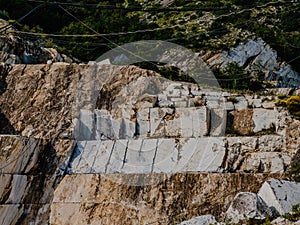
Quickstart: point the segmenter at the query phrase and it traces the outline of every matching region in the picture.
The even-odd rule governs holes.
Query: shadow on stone
[[[17,132],[11,124],[7,117],[0,111],[0,134],[9,134],[13,135],[17,134]]]

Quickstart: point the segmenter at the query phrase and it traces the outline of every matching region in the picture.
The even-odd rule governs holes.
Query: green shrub
[[[300,218],[300,204],[297,204],[292,206],[292,211],[291,213],[287,213],[283,215],[283,217],[291,221],[295,222],[299,220]]]

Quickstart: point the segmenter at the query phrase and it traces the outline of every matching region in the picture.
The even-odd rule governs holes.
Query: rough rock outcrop
[[[253,70],[253,71],[257,70],[261,71],[265,73],[265,79],[268,81],[277,81],[277,87],[291,87],[298,88],[300,84],[300,77],[298,73],[292,69],[290,65],[278,59],[277,52],[274,50],[266,43],[260,38],[255,40],[251,40],[251,39],[244,43],[241,43],[237,46],[227,51],[223,51],[221,54],[212,56],[212,57],[206,61],[212,66],[216,65],[221,67],[225,67],[228,63],[237,62],[241,67],[245,68],[250,71]]]
[[[40,40],[32,42],[14,34],[13,32],[14,28],[8,27],[10,29],[6,29],[4,33],[2,30],[0,37],[0,62],[3,62],[7,64],[35,64],[42,63],[63,62],[72,63],[73,59],[63,54],[58,53],[56,49],[50,48],[46,48],[42,47],[43,41]],[[3,27],[9,26],[7,22],[1,19],[0,20],[0,28],[5,28]]]

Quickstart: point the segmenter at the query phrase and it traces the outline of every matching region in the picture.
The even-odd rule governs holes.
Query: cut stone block
[[[211,109],[210,112],[210,122],[211,120],[210,129],[210,136],[225,136],[226,127],[227,119],[227,111],[223,109]]]
[[[172,172],[175,168],[176,163],[177,161],[178,149],[175,148],[175,139],[159,139],[157,145],[157,149],[155,155],[155,157],[153,163],[153,168],[152,172],[157,173],[162,173],[160,172],[168,173]]]
[[[273,102],[265,101],[262,103],[262,107],[266,109],[274,109],[275,107],[275,103],[272,101]]]
[[[168,120],[166,122],[166,135],[170,137],[202,137],[206,135],[208,131],[208,124],[207,124],[209,116],[208,115],[208,109],[205,107],[201,107],[199,108],[177,108],[175,114],[174,119]]]
[[[6,225],[17,224],[17,223],[21,217],[24,211],[24,206],[23,206],[20,204],[16,204],[12,205],[0,205],[0,220],[2,225]]]
[[[116,141],[115,141],[113,149],[107,166],[106,173],[110,174],[113,173],[120,173],[120,172],[123,167],[125,163],[126,155],[128,140],[118,140]]]
[[[286,213],[291,212],[292,208],[293,205],[300,204],[300,183],[287,181],[283,180],[273,179],[271,179],[265,182],[264,182],[258,193],[258,194],[268,205],[270,207],[274,209],[280,214],[282,215]]]
[[[254,108],[260,108],[262,104],[262,100],[260,99],[248,99],[249,105],[253,107]]]
[[[258,132],[263,130],[264,129],[268,129],[272,127],[274,125],[275,127],[276,121],[276,113],[274,110],[262,109],[254,109],[253,112],[254,132]]]
[[[89,110],[82,110],[84,109],[80,110],[80,114],[78,123],[78,127],[76,130],[77,134],[75,134],[76,139],[79,140],[93,140],[94,138],[94,113]]]
[[[140,110],[139,110],[136,115],[136,121],[137,119],[136,128],[136,135],[139,136],[148,136],[146,135],[150,134],[150,110],[149,108],[145,108]]]
[[[248,108],[248,101],[243,97],[236,97],[236,100],[239,102],[235,103],[234,102],[235,109],[238,110],[244,110]]]
[[[135,124],[135,123],[126,119],[122,118],[120,126],[119,134],[119,138],[122,139],[129,139],[134,137],[136,129]]]
[[[79,172],[82,173],[89,173],[94,172],[93,169],[93,165],[95,160],[97,156],[98,149],[98,145],[102,142],[94,141],[82,141],[77,143],[77,150],[80,155],[76,158],[74,159],[72,168],[72,172],[75,173]]]
[[[119,134],[120,126],[119,122],[113,119],[109,112],[106,110],[96,110],[95,113],[95,122],[96,140],[111,139],[117,139],[119,138]]]
[[[222,165],[226,151],[225,148],[225,143],[222,139],[218,138],[201,138],[197,139],[197,143],[195,144],[196,148],[189,149],[193,152],[193,153],[185,167],[183,169],[184,171],[188,171],[211,172],[220,172],[222,169]]]
[[[126,174],[131,173],[151,173],[154,158],[157,148],[157,139],[140,139],[138,140],[129,140],[127,148],[126,157],[124,167],[123,167],[121,172]]]
[[[222,108],[229,111],[234,110],[234,104],[231,102],[225,102],[220,104],[220,108]]]
[[[106,170],[109,163],[110,157],[110,156],[112,153],[115,143],[115,141],[107,140],[105,141],[101,141],[101,142],[97,144],[97,153],[95,157],[91,171],[102,174],[102,173],[106,173]]]
[[[174,113],[174,109],[168,108],[153,108],[151,109],[150,110],[150,135],[153,136],[155,135],[157,137],[165,137],[165,120],[166,116],[172,117]]]

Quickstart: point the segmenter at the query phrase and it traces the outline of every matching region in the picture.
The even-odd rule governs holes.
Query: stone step
[[[81,110],[79,119],[74,130],[76,140],[128,139],[139,138],[167,138],[171,137],[188,138],[195,138],[207,136],[225,136],[227,126],[244,135],[257,133],[265,130],[272,129],[272,132],[276,132],[276,127],[280,120],[278,112],[273,109],[267,109],[259,108],[244,110],[236,110],[229,113],[226,108],[209,108],[205,106],[199,106],[201,107],[181,108],[144,108],[137,111],[128,118],[112,116],[110,112],[106,110],[96,110],[93,112],[89,110]]]
[[[78,141],[73,156],[70,161],[69,173],[80,174],[109,174],[120,173],[124,174],[139,173],[164,173],[199,172],[256,172],[277,173],[284,172],[285,168],[289,165],[291,158],[290,154],[285,151],[285,141],[282,137],[273,135],[267,135],[260,137],[239,137],[223,138],[215,137],[193,138],[171,138],[145,139],[113,140],[91,141]],[[277,143],[276,147],[273,143]]]

